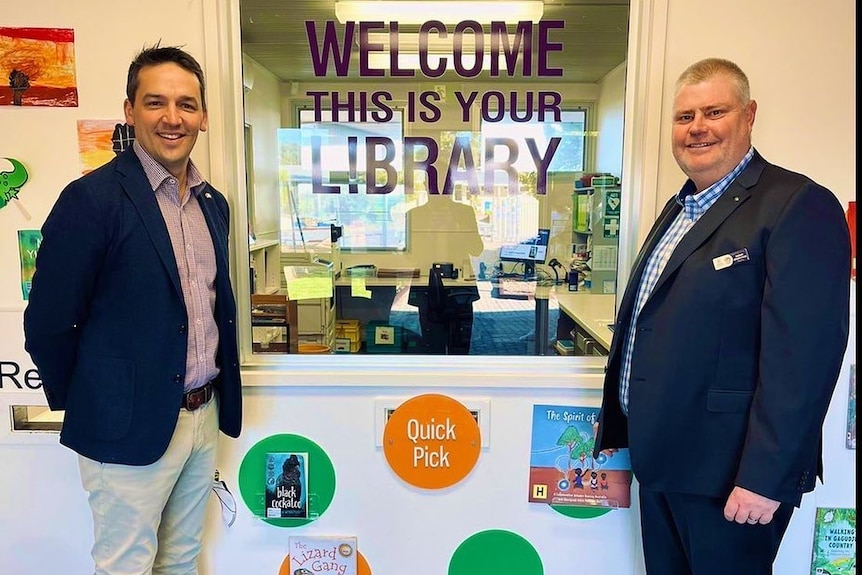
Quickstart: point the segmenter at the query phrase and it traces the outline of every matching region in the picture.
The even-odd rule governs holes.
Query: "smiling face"
[[[704,81],[681,86],[677,92],[674,102],[672,137],[672,148],[674,157],[682,170],[695,184],[698,191],[702,191],[730,172],[740,162],[751,146],[751,137],[757,106],[755,100],[743,101],[735,83],[728,75],[718,74]]]
[[[203,107],[199,82],[194,74],[173,63],[166,63],[142,68],[138,74],[139,83],[133,102],[126,100],[124,106],[126,123],[134,127],[136,141],[157,161],[179,180],[184,181],[189,158],[199,133],[207,130],[207,114]]]

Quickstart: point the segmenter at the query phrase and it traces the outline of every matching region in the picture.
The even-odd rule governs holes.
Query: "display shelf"
[[[277,294],[281,283],[280,246],[277,240],[257,241],[249,246],[249,258],[251,289],[252,294]]]

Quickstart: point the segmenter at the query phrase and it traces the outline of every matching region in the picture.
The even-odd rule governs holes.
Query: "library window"
[[[251,353],[257,357],[299,354],[360,354],[524,356],[602,355],[608,351],[615,308],[626,40],[617,38],[615,62],[590,67],[567,45],[582,40],[585,11],[627,28],[628,5],[616,6],[567,8],[544,29],[543,50],[526,48],[539,42],[539,27],[498,23],[470,33],[475,58],[468,62],[463,54],[434,54],[434,75],[402,54],[380,60],[353,44],[348,28],[330,21],[325,36],[300,30],[306,53],[291,60],[293,67],[281,67],[256,48],[256,25],[243,18],[243,77],[255,80],[245,91],[246,145],[249,193],[250,267]],[[499,54],[495,75],[479,56],[480,43],[508,33],[510,54]],[[386,52],[391,36],[371,45],[373,52]]]

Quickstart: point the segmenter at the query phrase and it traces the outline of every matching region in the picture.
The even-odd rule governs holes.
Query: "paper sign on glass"
[[[333,281],[330,267],[310,265],[308,266],[284,266],[284,272],[287,290],[287,299],[293,300],[327,298],[333,296]]]

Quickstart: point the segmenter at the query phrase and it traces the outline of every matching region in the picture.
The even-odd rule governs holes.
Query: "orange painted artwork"
[[[0,27],[0,105],[17,106],[78,107],[78,92],[76,82],[74,39],[74,29],[66,28]]]
[[[82,174],[86,174],[108,162],[125,149],[131,146],[134,139],[134,128],[120,121],[114,120],[78,120],[77,129],[79,156],[82,170]]]

